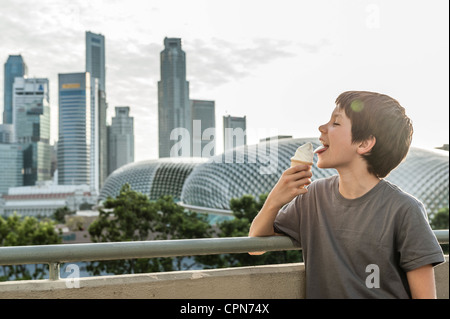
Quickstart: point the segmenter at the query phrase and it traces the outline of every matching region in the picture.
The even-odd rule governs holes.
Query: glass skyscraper
[[[11,124],[0,124],[0,143],[13,143],[14,141],[14,126]]]
[[[242,117],[234,117],[229,115],[227,116],[223,116],[223,129],[224,147],[224,151],[226,151],[240,146],[247,145],[246,134],[245,135],[246,129],[246,116]]]
[[[15,77],[22,77],[27,74],[27,67],[21,55],[10,55],[7,60],[4,66],[4,100],[3,123],[6,124],[13,124],[13,85]]]
[[[214,156],[216,152],[215,129],[215,102],[208,100],[190,100],[191,106],[192,122],[193,120],[192,129],[192,142],[193,146],[192,149],[193,157],[209,157]]]
[[[87,31],[86,34],[86,72],[89,72],[92,78],[91,81],[92,86],[91,90],[92,100],[92,136],[91,151],[93,155],[91,162],[91,170],[92,178],[91,185],[97,190],[99,190],[107,176],[107,159],[108,155],[107,146],[107,137],[106,118],[107,114],[106,89],[105,44],[105,38],[102,34],[97,34]],[[97,85],[96,89],[93,85]]]
[[[48,79],[31,78],[16,77],[13,86],[13,109],[14,137],[16,142],[23,146],[23,186],[33,186],[38,181],[51,180],[51,157],[50,134],[50,115],[49,92],[49,83]]]
[[[23,150],[21,144],[8,144],[0,143],[0,194],[7,194],[9,187],[16,187],[23,186],[23,178],[22,174],[23,162]]]
[[[87,31],[86,34],[86,72],[90,73],[92,77],[99,79],[99,90],[105,91],[105,39],[103,35],[94,33]]]
[[[158,109],[159,141],[159,158],[169,157],[172,148],[177,141],[179,136],[175,136],[176,140],[171,140],[170,137],[172,132],[175,128],[179,128],[189,133],[189,148],[192,143],[191,134],[191,127],[192,123],[191,112],[189,97],[189,82],[186,81],[186,56],[181,47],[181,38],[165,38],[164,43],[165,49],[160,53],[161,67],[161,79],[158,83]]]
[[[108,175],[118,168],[126,164],[134,162],[134,118],[129,116],[130,108],[131,107],[125,106],[123,107],[115,107],[115,117],[112,118],[112,123],[109,128],[108,141],[109,139],[108,148],[109,155],[108,158]]]
[[[59,133],[57,157],[58,167],[58,184],[65,185],[90,184],[91,173],[90,171],[91,141],[91,107],[92,103],[91,88],[91,75],[87,72],[80,73],[58,74],[59,81],[58,85],[59,95]]]

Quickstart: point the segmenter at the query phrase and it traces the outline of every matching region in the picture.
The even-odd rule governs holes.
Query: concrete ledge
[[[303,262],[294,264],[271,265],[206,270],[182,271],[127,275],[88,277],[79,279],[79,288],[67,288],[68,282],[64,279],[53,281],[48,280],[14,281],[0,283],[0,299],[16,299],[20,298],[35,299],[125,299],[129,298],[138,299],[292,299],[305,298],[305,271]],[[438,298],[449,299],[449,266],[447,257],[447,262],[436,267],[435,272]]]
[[[271,265],[248,267],[243,267],[207,270],[183,271],[127,275],[88,277],[79,279],[79,288],[67,288],[65,279],[55,281],[45,280],[21,281],[0,283],[0,298],[47,298],[54,299],[61,298],[66,299],[70,298],[79,299],[110,299],[115,298],[152,299],[243,299],[304,298],[304,266],[302,262],[295,264]]]

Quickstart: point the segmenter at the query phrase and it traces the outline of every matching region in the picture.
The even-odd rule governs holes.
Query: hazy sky
[[[70,0],[0,0],[0,63],[5,63],[9,54],[22,54],[27,65],[29,77],[42,77],[50,79],[52,123],[52,140],[57,141],[58,98],[57,73],[81,72],[85,71],[85,31],[104,34],[106,43],[106,88],[108,105],[108,120],[114,115],[114,106],[130,106],[135,122],[135,161],[157,158],[157,82],[161,79],[159,54],[163,49],[164,36],[182,38],[182,45],[187,57],[187,79],[190,83],[190,98],[212,100],[216,102],[217,154],[223,151],[222,120],[223,115],[247,116],[248,144],[253,144],[274,133],[299,137],[319,137],[318,126],[327,121],[333,109],[336,97],[345,90],[368,90],[387,94],[397,99],[404,106],[414,125],[413,145],[430,148],[449,143],[449,1],[445,0],[371,0],[324,0],[314,1],[292,0],[165,0],[161,1],[127,0]],[[3,71],[0,80],[0,112],[3,112]]]

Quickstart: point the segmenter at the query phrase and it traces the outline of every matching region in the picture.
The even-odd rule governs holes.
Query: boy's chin
[[[325,163],[325,162],[318,160],[317,164],[315,165],[319,168],[323,169],[334,168],[330,166]]]

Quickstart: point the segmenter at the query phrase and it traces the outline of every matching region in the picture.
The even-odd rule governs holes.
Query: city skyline
[[[414,146],[433,148],[448,142],[448,110],[448,2],[402,1],[323,1],[316,3],[300,1],[231,1],[210,3],[206,1],[155,1],[150,5],[143,1],[118,2],[94,1],[87,3],[76,1],[66,4],[45,0],[37,7],[25,5],[31,1],[13,1],[5,0],[0,13],[1,41],[0,58],[4,64],[9,55],[22,55],[27,66],[29,77],[48,78],[50,82],[51,128],[52,144],[57,141],[58,95],[57,73],[82,72],[85,68],[85,31],[104,35],[106,40],[106,80],[109,124],[116,105],[129,105],[135,120],[135,161],[158,158],[157,87],[160,66],[159,57],[165,37],[182,38],[187,63],[187,80],[190,84],[190,99],[215,100],[216,122],[220,124],[223,116],[246,116],[248,129],[253,134],[247,136],[247,144],[254,144],[269,135],[272,129],[277,129],[279,135],[291,135],[295,137],[319,137],[318,126],[328,120],[338,94],[347,90],[367,90],[385,93],[399,100],[413,121],[415,131],[413,141]],[[221,126],[216,129],[216,153],[223,151]],[[0,93],[3,97],[3,77],[0,77]]]

